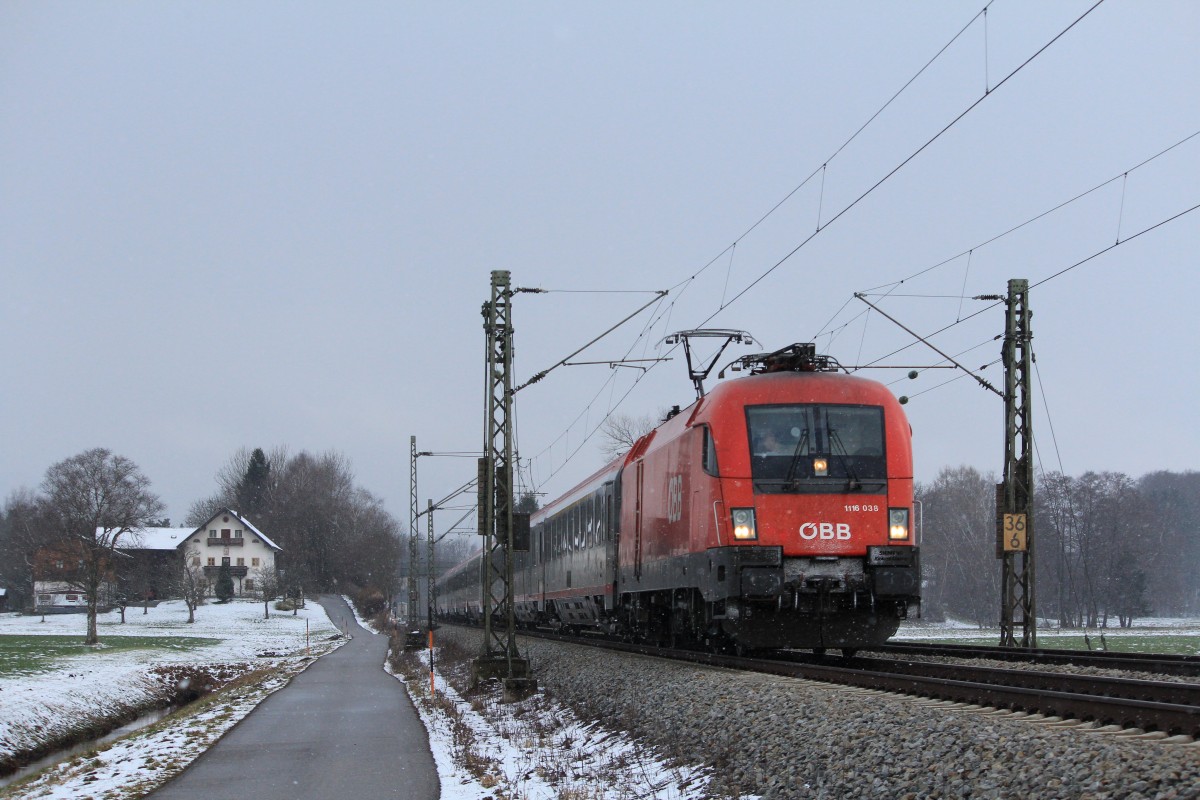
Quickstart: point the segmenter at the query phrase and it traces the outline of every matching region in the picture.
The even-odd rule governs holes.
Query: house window
[[[244,560],[245,559],[240,557],[238,558],[237,559],[237,566],[241,567],[245,565]]]
[[[200,566],[200,557],[196,556],[195,555],[192,559],[192,566]]]
[[[253,590],[254,586],[253,585],[253,579],[246,579],[243,583],[244,589],[248,591]]]
[[[229,557],[223,557],[222,560],[222,566],[230,566],[231,562]]]
[[[234,538],[242,539],[242,530],[238,529],[235,529],[234,534]]]
[[[214,538],[218,535],[216,529],[210,529],[209,532],[209,536],[210,538]]]
[[[258,558],[252,558],[252,566],[256,567],[260,566],[260,559]]]
[[[55,568],[59,570],[62,570],[64,566],[64,562],[61,560],[56,560],[55,564]]]
[[[207,560],[207,566],[215,566],[215,557],[208,557]]]
[[[53,599],[51,595],[47,594],[39,595],[38,604],[43,605],[48,605],[52,604]]]

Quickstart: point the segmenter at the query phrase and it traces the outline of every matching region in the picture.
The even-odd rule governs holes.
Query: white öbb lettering
[[[805,540],[851,540],[851,532],[849,524],[841,523],[809,523],[801,524],[799,531],[800,537]]]

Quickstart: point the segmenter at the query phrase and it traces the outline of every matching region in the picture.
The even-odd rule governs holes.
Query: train
[[[913,463],[910,426],[898,399],[882,384],[847,372],[806,342],[742,358],[737,363],[747,374],[718,383],[686,409],[677,408],[625,453],[531,515],[528,550],[514,553],[513,602],[517,625],[596,633],[660,645],[742,652],[778,649],[840,650],[848,658],[860,649],[885,643],[920,603],[919,545],[913,526]],[[436,611],[440,619],[479,622],[482,605],[481,553],[449,569],[437,582]]]

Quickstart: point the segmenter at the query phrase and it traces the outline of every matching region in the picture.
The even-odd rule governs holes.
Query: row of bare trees
[[[393,595],[407,549],[401,546],[402,527],[385,509],[381,499],[356,485],[349,460],[337,453],[314,455],[304,451],[292,455],[283,447],[267,453],[261,449],[237,451],[217,473],[217,492],[193,504],[186,523],[199,525],[224,506],[239,512],[284,549],[281,558],[284,586],[309,591],[349,591],[370,586],[387,596]]]
[[[1065,627],[1129,626],[1136,615],[1183,616],[1200,614],[1200,585],[1195,578],[1200,562],[1200,473],[1154,472],[1136,480],[1117,472],[1090,472],[1076,478],[1053,472],[1040,476],[1035,491],[1034,518],[1037,610],[1039,617]],[[995,476],[967,467],[943,469],[933,482],[916,486],[922,521],[923,605],[927,617],[951,616],[989,626],[998,624],[1000,605],[1000,562],[996,557]]]

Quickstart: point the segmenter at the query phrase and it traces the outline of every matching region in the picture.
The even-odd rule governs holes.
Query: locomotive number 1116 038
[[[880,506],[876,504],[844,504],[844,511],[849,512],[877,512],[880,510]]]

